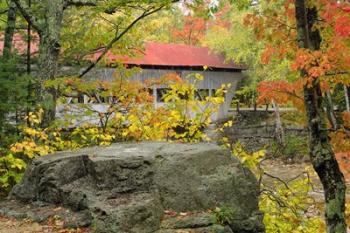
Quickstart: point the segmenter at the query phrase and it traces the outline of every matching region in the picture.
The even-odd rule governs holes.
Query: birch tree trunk
[[[349,88],[347,87],[348,86],[344,84],[343,86],[344,88],[344,93],[346,105],[346,111],[349,112],[350,112],[350,101],[349,92]]]
[[[323,100],[319,80],[314,78],[311,84],[304,86],[304,102],[306,107],[309,132],[309,138],[310,158],[314,168],[318,175],[324,188],[325,205],[325,215],[328,233],[346,233],[346,226],[344,210],[345,210],[345,184],[343,175],[340,170],[329,140],[324,109],[322,102]],[[321,39],[319,31],[313,27],[317,19],[318,15],[317,9],[308,5],[305,0],[295,0],[295,6],[297,27],[298,43],[299,47],[314,50],[320,50]],[[307,72],[303,69],[300,74],[306,78]]]
[[[338,126],[335,113],[334,111],[334,107],[333,102],[330,91],[326,91],[326,101],[327,115],[332,126],[333,130],[337,130],[338,128]]]
[[[272,104],[275,112],[275,117],[276,121],[275,126],[275,136],[277,140],[280,145],[284,145],[285,141],[284,138],[285,140],[284,130],[282,125],[282,121],[281,121],[279,105],[272,100]]]

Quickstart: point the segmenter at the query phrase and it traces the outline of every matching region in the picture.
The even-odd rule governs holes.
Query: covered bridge
[[[199,93],[202,97],[214,95],[216,89],[220,88],[224,84],[231,84],[230,88],[227,92],[225,102],[221,107],[217,115],[213,117],[216,120],[228,117],[228,111],[238,83],[243,77],[244,66],[233,63],[226,63],[223,55],[218,54],[211,52],[208,48],[179,44],[173,44],[153,42],[146,43],[144,52],[135,58],[122,57],[107,52],[106,63],[110,65],[121,62],[129,67],[139,67],[143,70],[135,75],[130,79],[142,81],[153,78],[162,77],[169,73],[175,73],[182,78],[186,78],[189,74],[198,73],[203,75],[204,79],[198,82],[197,88]],[[97,77],[104,80],[109,80],[114,76],[115,69],[107,67],[97,69],[91,72],[88,76]],[[158,107],[163,105],[162,97],[166,91],[166,87],[160,85],[153,87],[154,105]],[[92,60],[96,59],[101,53],[94,53]]]
[[[145,50],[135,57],[122,57],[111,52],[107,53],[105,59],[107,65],[93,69],[87,76],[107,81],[112,79],[116,70],[113,66],[118,63],[122,63],[128,67],[139,67],[143,70],[130,78],[134,80],[144,81],[148,79],[162,77],[169,73],[175,73],[182,78],[186,78],[189,74],[198,73],[203,75],[204,79],[198,83],[197,88],[202,97],[214,95],[216,89],[220,88],[224,84],[231,84],[230,90],[227,90],[225,102],[220,108],[219,112],[213,117],[213,120],[223,119],[229,116],[228,111],[238,83],[243,77],[242,71],[246,70],[244,66],[230,62],[226,62],[224,56],[213,52],[208,48],[188,45],[151,42],[145,42]],[[153,86],[154,106],[158,107],[163,105],[162,98],[167,89],[163,86]],[[21,53],[26,53],[26,43],[20,35],[16,34],[14,38],[14,47]],[[34,55],[38,50],[38,40],[32,41],[31,52]],[[89,59],[96,60],[102,52],[101,51],[93,54]],[[85,96],[77,101],[87,103],[88,99]],[[96,110],[101,109],[103,112],[103,106],[96,104]],[[3,49],[3,40],[0,40],[0,53]],[[71,99],[71,103],[78,102]]]

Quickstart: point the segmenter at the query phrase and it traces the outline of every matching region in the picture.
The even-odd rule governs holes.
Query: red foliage
[[[350,112],[345,112],[342,114],[343,124],[344,126],[348,128],[350,128]]]
[[[335,152],[337,152],[336,154],[336,158],[338,162],[340,168],[346,179],[350,181],[350,132],[345,130],[340,130],[338,131],[330,134],[331,138],[331,141]],[[343,120],[345,128],[346,127],[350,127],[350,113],[345,111],[342,115]]]
[[[350,180],[350,150],[349,152],[337,153],[336,154],[336,158],[338,162],[340,168],[346,180]]]
[[[196,45],[200,44],[200,40],[204,37],[206,31],[214,26],[219,26],[225,28],[229,28],[231,23],[224,18],[231,9],[229,5],[227,5],[216,13],[214,19],[206,19],[201,17],[197,17],[189,15],[184,17],[184,24],[182,28],[174,28],[171,33],[173,38],[176,42],[180,42],[191,45]],[[200,11],[199,9],[196,10]]]
[[[350,34],[350,17],[348,16],[339,16],[335,21],[334,29],[337,34],[338,35],[342,37],[348,37]]]
[[[339,18],[343,17],[344,16],[349,16],[348,13],[350,13],[350,6],[349,2],[341,2],[337,1],[337,2],[325,0],[318,0],[318,4],[320,12],[320,14],[324,20],[326,20],[329,24],[329,22],[333,22]]]
[[[257,103],[260,104],[270,103],[273,101],[279,104],[285,104],[289,101],[292,101],[296,107],[300,107],[303,106],[302,99],[302,92],[301,94],[302,89],[301,87],[302,83],[300,82],[296,82],[292,83],[285,81],[263,81],[258,84],[257,88],[259,95]]]
[[[319,51],[312,51],[304,49],[298,49],[295,26],[295,12],[294,5],[292,0],[286,0],[283,7],[279,9],[268,8],[268,10],[254,14],[247,14],[245,20],[245,24],[253,29],[257,39],[266,41],[266,47],[261,57],[261,62],[266,65],[270,60],[274,58],[278,59],[282,57],[294,58],[294,62],[292,65],[292,69],[297,71],[302,70],[306,71],[310,81],[316,78],[328,76],[334,73],[341,73],[342,71],[350,69],[350,48],[349,44],[350,34],[350,3],[345,1],[315,0],[313,3],[317,8],[322,19],[314,26],[322,32],[322,49]],[[344,82],[344,79],[339,79],[336,74],[327,80],[335,82]]]
[[[276,53],[276,49],[270,45],[267,45],[264,51],[261,56],[261,60],[262,64],[267,64],[269,63],[272,56],[272,55]]]
[[[298,49],[296,53],[295,61],[292,65],[293,70],[299,70],[303,69],[307,72],[309,77],[316,78],[325,75],[328,71],[332,69],[334,65],[332,63],[329,58],[328,54],[323,53],[320,51],[312,51],[304,49]]]
[[[199,41],[203,38],[205,30],[206,30],[206,21],[202,18],[195,17],[191,16],[186,16],[184,21],[184,25],[183,28],[179,29],[173,29],[172,34],[173,38],[177,41],[180,41],[186,44],[192,45],[199,44]]]
[[[333,83],[346,83],[348,78],[338,74],[346,72],[350,69],[350,1],[342,1],[316,0],[309,3],[317,8],[320,18],[313,28],[320,30],[322,37],[321,49],[318,51],[313,51],[305,49],[298,49],[298,41],[296,37],[296,27],[293,2],[292,0],[285,0],[284,7],[277,9],[271,8],[259,11],[255,14],[250,14],[246,16],[245,23],[252,28],[257,39],[266,41],[266,49],[261,58],[261,62],[265,64],[275,57],[276,58],[283,55],[289,59],[293,59],[292,69],[296,71],[305,71],[308,78],[302,78],[301,81],[294,84],[285,81],[269,82],[261,82],[258,87],[260,103],[269,102],[273,100],[279,103],[284,103],[289,100],[293,99],[298,100],[298,98],[289,98],[295,94],[302,98],[301,94],[303,85],[307,85],[316,79],[320,80],[322,91],[329,90]],[[346,130],[337,130],[339,131],[330,133],[332,143],[340,167],[346,178],[350,179],[350,132]],[[350,113],[344,113],[343,117],[344,127],[350,127]]]

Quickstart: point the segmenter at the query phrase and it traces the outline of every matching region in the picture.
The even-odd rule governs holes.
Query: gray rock
[[[94,208],[94,231],[103,233],[120,232],[120,233],[127,232],[154,232],[159,228],[160,220],[163,214],[163,210],[159,201],[159,198],[154,197],[150,194],[135,194],[132,196],[114,199],[110,199]]]
[[[91,224],[95,232],[142,233],[154,232],[158,230],[172,230],[161,227],[161,221],[165,210],[171,210],[179,212],[206,211],[222,205],[229,206],[234,210],[235,219],[230,226],[234,232],[263,232],[262,221],[258,207],[258,188],[257,181],[249,170],[243,168],[236,158],[232,157],[229,152],[222,149],[218,145],[205,143],[195,144],[153,143],[117,144],[107,147],[95,147],[74,151],[62,152],[36,159],[28,168],[20,184],[16,185],[10,193],[10,198],[19,201],[29,203],[47,203],[65,206],[78,213],[85,212],[78,218],[86,225]],[[205,229],[210,228],[212,232],[229,232],[225,230],[213,230],[214,224],[208,217],[188,219],[184,222],[175,224],[176,228]],[[229,229],[228,225],[217,229]],[[0,211],[5,208],[0,206]]]
[[[168,229],[179,229],[194,228],[198,228],[210,226],[214,224],[214,218],[210,214],[204,213],[206,214],[197,214],[192,216],[192,215],[184,217],[180,217],[168,218],[162,221],[161,226],[161,228]]]
[[[208,227],[195,228],[197,229],[190,228],[178,230],[170,229],[162,229],[155,232],[157,233],[182,233],[186,232],[191,233],[233,233],[233,232],[229,226],[213,225]]]

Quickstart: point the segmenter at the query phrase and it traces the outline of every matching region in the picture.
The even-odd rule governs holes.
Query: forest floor
[[[51,219],[47,221],[40,223],[34,222],[26,219],[24,220],[18,220],[11,218],[0,217],[0,233],[86,233],[91,232],[87,229],[64,229],[62,221]]]
[[[286,182],[287,182],[301,176],[306,171],[304,170],[308,167],[312,168],[312,165],[309,163],[286,163],[281,160],[275,159],[277,160],[268,160],[262,164],[262,168],[269,174],[273,176],[281,179]],[[310,193],[311,196],[314,197],[317,202],[323,202],[323,189],[320,181],[313,169],[310,169],[308,172],[312,183],[313,189]],[[347,187],[346,194],[348,202],[350,202],[350,180],[346,180],[346,185]],[[272,184],[273,182],[279,180],[269,177],[265,177],[267,183]]]
[[[40,223],[34,222],[26,219],[24,220],[18,220],[11,218],[0,217],[0,233],[85,233],[92,232],[88,229],[64,229],[64,224],[62,220],[56,219],[50,219],[47,221]],[[265,161],[262,166],[265,171],[271,175],[279,178],[285,181],[287,181],[299,176],[304,172],[306,167],[311,165],[307,163],[302,163],[286,164],[285,162],[278,160],[274,160],[272,161]],[[318,179],[315,175],[310,175],[313,185],[313,191],[309,194],[314,197],[317,202],[321,204],[323,203],[323,196],[322,187]],[[350,180],[347,183],[347,198],[350,203]],[[267,176],[265,182],[272,184],[276,179]]]

